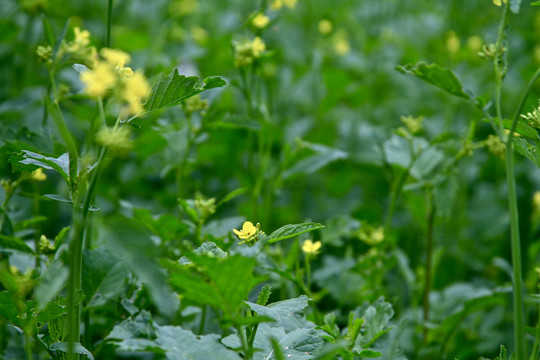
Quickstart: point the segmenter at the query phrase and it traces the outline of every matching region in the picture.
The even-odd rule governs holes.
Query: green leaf
[[[358,354],[359,357],[372,358],[377,358],[382,356],[382,354],[380,352],[368,349],[367,349],[360,351]]]
[[[238,255],[221,258],[211,257],[193,254],[186,255],[196,266],[185,265],[165,260],[162,264],[170,270],[170,282],[182,295],[184,299],[199,305],[210,305],[216,309],[223,310],[232,320],[236,315],[237,311],[255,285],[263,279],[253,275],[253,270],[256,260]]]
[[[230,201],[235,198],[247,192],[248,188],[244,187],[243,188],[239,188],[234,190],[230,192],[222,199],[218,202],[216,206],[219,206]]]
[[[165,351],[167,359],[174,360],[242,360],[237,353],[228,349],[219,342],[220,336],[215,334],[195,336],[191,331],[185,330],[179,327],[171,326],[165,326],[161,327],[157,326],[156,332],[157,337],[155,341],[156,345]]]
[[[90,352],[79,343],[77,342],[78,343],[74,343],[74,352],[80,354],[86,355],[87,359],[94,360],[94,358]],[[52,351],[59,351],[67,353],[68,351],[69,343],[67,342],[59,342],[52,344],[49,349]]]
[[[269,244],[275,243],[275,242],[286,239],[294,237],[304,233],[324,228],[324,225],[318,223],[308,222],[307,223],[293,224],[286,225],[276,230],[269,235],[267,239]]]
[[[269,284],[265,284],[259,293],[257,300],[257,304],[262,306],[266,305],[268,301],[271,294],[271,285]]]
[[[93,250],[85,250],[83,255],[82,276],[82,288],[87,298],[88,306],[100,306],[104,304],[108,301],[117,297],[125,291],[125,283],[129,275],[129,272],[125,263],[113,255],[103,247]]]
[[[114,343],[122,351],[132,352],[139,351],[152,351],[152,352],[165,355],[166,359],[175,360],[240,360],[240,357],[234,352],[228,349],[223,345],[219,341],[220,336],[215,334],[201,336],[201,335],[196,336],[190,331],[174,326],[158,326],[153,323],[149,312],[143,310],[135,319],[130,318],[115,326],[112,331],[106,338],[110,342]]]
[[[501,345],[500,348],[500,352],[498,357],[497,360],[507,360],[507,350],[505,346],[503,345]]]
[[[14,236],[12,236],[0,235],[0,248],[7,249],[12,249],[31,254],[35,254],[34,250],[27,245],[23,240]]]
[[[483,104],[483,101],[473,96],[469,91],[465,90],[456,76],[450,69],[442,67],[434,63],[428,64],[425,62],[419,62],[415,65],[409,64],[402,66],[397,66],[395,69],[405,74],[410,74],[415,76],[451,94],[464,99],[469,100],[476,106],[481,108]]]
[[[317,353],[325,342],[323,337],[325,334],[323,331],[312,328],[299,328],[287,333],[282,327],[274,327],[270,324],[260,323],[254,340],[253,347],[259,350],[253,355],[253,360],[263,360],[272,359],[273,350],[272,339],[276,339],[279,343],[286,360],[305,360],[312,359]],[[239,348],[241,344],[237,334],[232,334],[221,341],[230,348]]]
[[[4,290],[0,292],[0,317],[13,324],[19,326],[19,322],[18,309],[15,301],[10,293]]]
[[[527,123],[524,119],[520,118],[517,123],[514,132],[533,140],[537,140],[539,139],[537,130],[527,124]],[[504,119],[503,121],[503,125],[505,129],[510,130],[512,126],[512,121],[508,119]],[[499,120],[495,119],[494,121],[496,122]]]
[[[540,168],[540,155],[538,151],[538,146],[539,142],[535,142],[535,145],[530,144],[526,139],[520,138],[514,138],[513,142],[514,148],[517,152],[529,159],[536,167]]]
[[[265,316],[275,320],[275,326],[283,328],[287,333],[297,328],[310,327],[309,324],[305,318],[303,311],[308,305],[309,298],[303,294],[300,297],[277,302],[264,306],[255,303],[247,302],[246,303],[252,311],[255,311],[258,315]]]
[[[214,242],[204,242],[201,246],[194,250],[192,254],[200,255],[204,255],[217,258],[225,258],[228,254],[217,246]],[[192,263],[190,259],[184,256],[179,260],[180,264],[184,265]]]
[[[13,171],[33,171],[40,167],[49,170],[54,170],[60,174],[69,185],[69,157],[67,153],[62,154],[59,158],[48,157],[40,154],[25,150],[20,153],[15,153],[9,158],[9,162],[13,164]]]
[[[362,316],[364,319],[363,333],[359,337],[357,342],[364,348],[368,347],[376,341],[381,336],[388,332],[388,324],[394,313],[391,304],[390,304],[379,299],[375,304],[368,306]]]
[[[287,179],[298,174],[312,174],[332,162],[343,159],[347,159],[348,155],[346,152],[330,147],[319,144],[315,144],[302,141],[301,144],[302,148],[307,148],[315,152],[315,154],[300,160],[284,171],[282,175],[283,179]]]
[[[153,87],[145,105],[147,112],[179,104],[182,101],[199,93],[209,89],[226,86],[226,82],[221,77],[208,77],[201,81],[198,77],[194,76],[188,77],[179,74],[176,68],[172,73],[165,77],[162,73],[156,83]]]
[[[69,273],[67,266],[58,261],[53,261],[42,276],[39,283],[36,287],[34,293],[35,297],[38,302],[38,309],[44,309],[49,302],[57,295],[67,281]]]

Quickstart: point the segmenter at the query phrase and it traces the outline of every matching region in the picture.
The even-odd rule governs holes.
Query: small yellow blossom
[[[350,46],[349,42],[345,39],[339,39],[335,41],[333,45],[336,53],[337,54],[341,56],[347,55],[350,51]]]
[[[251,238],[255,235],[257,234],[258,228],[254,226],[252,222],[247,221],[243,223],[242,230],[238,231],[240,230],[233,229],[233,232],[242,240],[246,240]]]
[[[38,168],[38,169],[32,172],[31,174],[31,178],[36,181],[43,181],[47,179],[47,177],[45,173],[43,172],[42,168]]]
[[[261,53],[266,49],[264,41],[259,37],[255,37],[252,43],[252,49],[254,57],[260,57]]]
[[[489,134],[488,139],[484,141],[485,144],[490,152],[496,156],[502,158],[504,158],[506,149],[505,145],[498,136],[493,135]]]
[[[459,50],[461,45],[461,43],[459,39],[454,31],[450,31],[447,38],[446,43],[447,48],[450,54],[452,55],[456,54]]]
[[[90,43],[90,32],[87,30],[82,30],[78,27],[74,27],[74,33],[75,37],[74,42],[79,45],[84,47],[89,45]]]
[[[497,5],[495,6],[500,6],[502,5],[501,0],[493,0],[493,4]],[[504,3],[507,3],[507,0],[503,0]]]
[[[125,79],[125,86],[123,94],[123,98],[128,105],[128,110],[129,114],[135,115],[143,112],[142,100],[147,96],[150,91],[150,87],[144,75],[140,72],[135,72],[132,76]]]
[[[414,135],[421,131],[422,129],[423,117],[421,116],[417,117],[409,116],[402,116],[401,118],[401,122],[406,125],[407,129],[410,133]]]
[[[384,232],[384,228],[380,226],[380,227],[365,226],[361,230],[359,234],[360,239],[369,245],[374,246],[381,243],[384,239],[385,237]]]
[[[284,5],[290,8],[291,9],[292,9],[296,6],[297,2],[297,0],[283,0]]]
[[[273,0],[271,4],[270,3],[270,8],[273,10],[278,10],[282,8],[283,6],[283,0]]]
[[[261,29],[265,27],[269,24],[270,20],[270,18],[262,13],[258,13],[252,20],[252,23],[254,27]]]
[[[533,196],[533,203],[535,212],[540,212],[540,191],[536,191]]]
[[[120,50],[107,48],[102,48],[100,52],[101,56],[109,63],[113,66],[122,68],[126,63],[129,63],[131,59],[130,55]]]
[[[306,254],[310,255],[314,255],[318,254],[321,247],[321,243],[320,241],[314,242],[311,241],[313,240],[307,240],[303,242],[302,249]]]
[[[117,79],[113,71],[109,65],[105,63],[98,62],[93,70],[88,70],[82,73],[80,76],[81,81],[85,84],[85,91],[89,96],[94,97],[99,97],[105,95],[106,91],[114,85]]]
[[[481,50],[483,43],[483,41],[481,37],[475,35],[470,37],[467,40],[467,46],[475,53],[479,52]]]
[[[326,35],[332,32],[333,27],[331,22],[329,20],[325,19],[321,20],[320,20],[318,24],[318,29],[321,34]]]

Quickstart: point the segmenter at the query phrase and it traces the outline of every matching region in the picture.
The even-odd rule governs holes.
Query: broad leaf
[[[34,293],[36,299],[39,305],[39,309],[44,309],[49,302],[58,294],[64,285],[68,278],[68,268],[59,261],[53,261],[41,277],[40,282],[36,287]]]
[[[170,282],[182,295],[184,299],[199,305],[209,305],[224,312],[232,319],[241,305],[255,285],[263,280],[253,275],[253,270],[255,263],[255,259],[242,257],[238,255],[220,258],[190,254],[186,256],[197,266],[182,265],[171,261],[162,262],[170,271]]]
[[[516,151],[530,160],[536,167],[540,168],[540,154],[538,151],[538,147],[529,143],[528,141],[522,138],[514,138],[513,144]],[[538,145],[540,142],[534,142]]]
[[[226,86],[226,82],[221,77],[208,77],[201,81],[198,77],[194,76],[188,77],[179,74],[176,68],[171,74],[167,76],[161,75],[152,89],[145,106],[146,111],[149,112],[159,109],[179,104],[182,101],[199,93],[209,89]]]
[[[21,251],[26,253],[35,254],[34,250],[27,245],[23,240],[14,236],[10,236],[0,235],[0,248],[7,249],[11,249]]]
[[[348,155],[346,152],[330,147],[319,144],[315,144],[306,142],[301,142],[303,149],[305,146],[316,153],[295,163],[289,168],[283,172],[282,179],[286,179],[298,174],[311,174],[326,166],[332,162],[343,159],[347,159]]]
[[[15,325],[19,325],[19,319],[17,306],[15,301],[9,292],[5,291],[0,291],[0,317],[11,323]]]
[[[33,171],[40,167],[45,169],[54,170],[62,176],[67,183],[69,183],[69,155],[66,153],[57,158],[49,157],[29,151],[24,150],[20,153],[13,154],[8,161],[13,164],[13,171]]]
[[[455,96],[471,101],[476,106],[481,108],[483,105],[483,101],[475,97],[469,91],[465,90],[456,76],[450,69],[442,67],[436,64],[428,64],[425,62],[419,62],[415,65],[409,64],[402,66],[397,66],[395,69],[405,74],[411,74]]]
[[[109,300],[114,299],[125,291],[124,285],[129,274],[126,264],[113,255],[103,247],[93,250],[85,250],[83,256],[82,279],[82,287],[87,298],[89,306],[99,306],[104,304]]]
[[[306,320],[302,311],[308,306],[309,297],[302,295],[300,297],[277,302],[264,306],[249,302],[246,302],[249,307],[259,315],[266,316],[276,321],[268,326],[273,326],[282,327],[287,333],[295,329],[305,327],[312,327],[313,325]]]
[[[286,239],[294,237],[304,233],[324,228],[324,225],[318,223],[308,222],[307,223],[293,224],[286,225],[276,230],[269,235],[267,239],[269,244],[275,243],[275,242]]]
[[[94,358],[90,352],[79,343],[74,343],[74,352],[80,354],[86,355],[87,359],[94,360]],[[50,348],[51,351],[59,351],[67,353],[69,344],[66,342],[59,342],[51,345]]]

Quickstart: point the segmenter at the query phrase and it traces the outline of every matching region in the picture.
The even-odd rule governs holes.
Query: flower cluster
[[[525,114],[521,114],[520,117],[526,120],[528,125],[535,128],[540,128],[540,104],[538,108],[533,108],[533,111]]]
[[[257,36],[252,40],[235,41],[233,42],[235,57],[235,66],[240,67],[247,66],[253,63],[255,59],[259,58],[266,49],[265,42],[259,37]]]
[[[140,114],[143,110],[143,102],[150,90],[149,85],[144,75],[140,72],[133,72],[131,68],[125,66],[130,60],[130,56],[126,53],[122,51],[114,49],[103,48],[100,52],[101,58],[97,57],[92,68],[82,72],[80,78],[85,86],[85,93],[94,98],[106,96],[109,92],[115,96],[116,100],[123,104],[123,108],[121,113],[121,117]]]

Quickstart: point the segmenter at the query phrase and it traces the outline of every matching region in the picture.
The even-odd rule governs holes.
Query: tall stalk
[[[531,85],[531,82],[528,88],[522,99],[514,116],[510,132],[507,136],[505,141],[506,149],[505,159],[506,167],[506,177],[508,189],[508,201],[510,216],[511,247],[513,278],[513,307],[514,337],[517,359],[521,360],[526,358],[523,297],[523,288],[521,250],[519,227],[519,222],[516,189],[513,143],[513,131],[516,127],[520,112]],[[504,55],[503,42],[508,19],[509,2],[507,2],[503,9],[501,21],[498,30],[498,35],[496,45],[496,53],[494,57],[494,70],[496,83],[495,104],[497,117],[499,122],[500,136],[504,136],[502,121],[502,84],[506,71],[506,63],[504,59]]]

